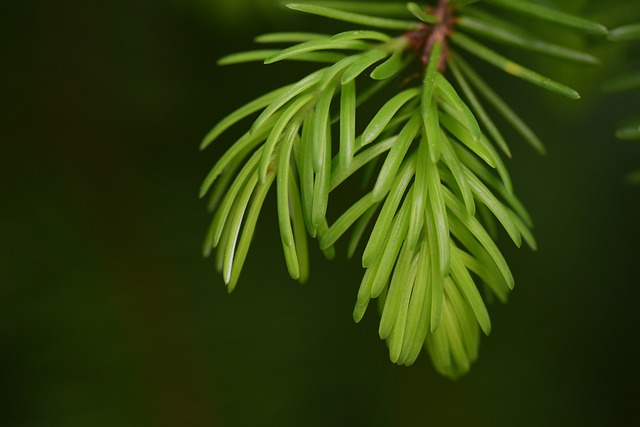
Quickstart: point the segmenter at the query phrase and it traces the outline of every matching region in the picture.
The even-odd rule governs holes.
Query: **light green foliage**
[[[492,326],[480,287],[481,283],[502,302],[514,286],[514,276],[492,236],[492,224],[497,221],[517,247],[524,241],[535,250],[531,218],[517,198],[500,153],[511,156],[509,146],[490,114],[495,111],[538,151],[544,150],[539,138],[462,56],[471,55],[525,81],[574,100],[580,97],[575,90],[525,67],[483,44],[482,39],[580,64],[593,65],[599,62],[591,55],[548,42],[487,12],[496,8],[551,23],[567,30],[603,36],[608,32],[601,25],[523,0],[474,2],[442,0],[434,4],[326,1],[288,4],[290,9],[356,24],[355,29],[334,35],[311,33],[273,33],[256,38],[259,43],[294,43],[283,49],[266,49],[230,55],[219,62],[224,65],[257,60],[268,64],[285,60],[329,63],[299,81],[261,96],[222,120],[202,142],[203,149],[241,119],[259,113],[252,126],[220,159],[204,182],[201,195],[211,192],[214,217],[205,245],[205,255],[215,248],[225,282],[231,292],[238,279],[261,206],[271,185],[276,182],[278,218],[285,261],[291,277],[303,281],[308,277],[307,237],[316,238],[327,255],[333,257],[335,243],[352,229],[348,255],[353,255],[362,242],[364,271],[353,314],[356,323],[362,319],[371,299],[377,299],[381,314],[379,336],[387,342],[393,363],[411,365],[425,346],[438,372],[454,378],[466,372],[477,357],[481,331],[489,335]],[[331,192],[355,174],[366,177],[366,189],[336,220],[330,220]],[[377,105],[377,113],[366,123],[358,115],[361,104]],[[393,89],[386,99],[380,94],[385,87]]]

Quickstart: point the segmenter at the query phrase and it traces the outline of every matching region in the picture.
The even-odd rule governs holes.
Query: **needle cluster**
[[[605,35],[608,31],[600,25],[526,0],[440,1],[430,4],[379,2],[320,1],[288,4],[289,9],[352,23],[357,28],[334,35],[304,32],[266,34],[255,39],[260,44],[293,43],[289,47],[242,52],[222,58],[221,65],[260,60],[266,64],[287,60],[321,63],[320,69],[289,85],[274,90],[246,104],[219,122],[203,140],[203,149],[245,117],[257,115],[251,127],[217,162],[202,185],[201,196],[209,194],[214,215],[205,243],[205,255],[216,249],[216,261],[230,292],[239,279],[265,197],[275,186],[281,242],[290,277],[304,282],[309,276],[308,241],[313,237],[328,257],[334,257],[336,242],[350,230],[349,255],[354,255],[362,244],[363,275],[353,315],[358,323],[372,299],[377,299],[381,317],[378,335],[388,343],[391,361],[411,366],[425,347],[438,371],[453,378],[465,373],[477,356],[481,332],[489,335],[491,324],[485,301],[491,294],[504,302],[515,280],[494,238],[499,223],[517,247],[524,241],[535,250],[531,218],[516,196],[502,156],[511,157],[509,146],[491,115],[496,113],[536,150],[543,153],[544,146],[529,127],[465,58],[472,56],[539,87],[572,99],[580,98],[576,90],[517,63],[485,44],[484,40],[590,66],[599,63],[592,55],[544,40],[508,22],[495,13],[519,14],[586,34]],[[332,192],[355,174],[364,176],[367,190],[334,221],[327,215]],[[378,108],[372,119],[364,121],[358,113],[365,102]]]

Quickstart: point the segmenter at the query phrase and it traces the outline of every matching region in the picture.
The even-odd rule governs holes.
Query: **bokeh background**
[[[614,140],[612,131],[622,117],[640,109],[638,94],[603,95],[598,87],[605,78],[638,64],[638,49],[622,46],[604,49],[601,43],[548,32],[549,37],[593,49],[608,63],[604,69],[588,69],[529,58],[527,63],[573,85],[584,95],[580,103],[567,101],[490,70],[485,72],[545,140],[549,155],[540,157],[510,134],[515,158],[508,162],[518,193],[535,218],[539,252],[513,249],[505,238],[500,241],[518,282],[507,305],[492,304],[493,333],[483,341],[479,360],[467,376],[453,382],[437,375],[424,355],[411,369],[390,364],[373,309],[358,326],[350,317],[362,271],[357,260],[345,260],[343,245],[336,261],[328,262],[314,248],[311,280],[304,286],[289,280],[282,258],[273,201],[267,204],[239,287],[229,296],[211,261],[201,258],[200,247],[210,216],[196,194],[201,180],[231,139],[221,139],[214,148],[201,154],[196,147],[204,134],[222,116],[261,92],[304,75],[307,69],[299,65],[216,67],[216,60],[226,53],[251,48],[254,35],[282,29],[339,30],[346,27],[288,12],[271,0],[139,0],[49,1],[3,1],[0,14],[0,148],[0,427],[195,426],[623,426],[640,425],[639,296],[640,189],[624,182],[626,172],[640,165],[640,146]],[[562,7],[594,16],[611,26],[639,16],[637,2],[565,1]]]

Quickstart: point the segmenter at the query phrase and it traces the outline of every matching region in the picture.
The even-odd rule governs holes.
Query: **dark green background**
[[[230,297],[210,260],[202,259],[199,248],[210,216],[196,194],[201,180],[231,139],[220,139],[214,148],[199,154],[198,141],[220,117],[258,94],[303,75],[307,68],[294,65],[216,67],[215,62],[222,54],[251,47],[255,34],[283,29],[328,30],[326,22],[270,7],[270,0],[153,0],[39,1],[4,1],[0,15],[1,77],[0,102],[0,251],[0,425],[9,427],[200,426],[623,426],[640,424],[639,313],[640,188],[625,185],[623,174],[640,164],[640,147],[617,141],[611,135],[621,117],[640,107],[637,94],[606,96],[597,91],[602,79],[625,67],[625,57],[637,55],[620,47],[608,52],[591,40],[610,66],[603,70],[591,70],[532,59],[527,63],[575,85],[584,98],[576,104],[487,69],[489,77],[546,141],[549,153],[541,158],[510,133],[515,158],[508,162],[518,193],[534,216],[540,251],[514,250],[506,239],[500,240],[518,283],[507,305],[490,306],[494,329],[483,341],[479,360],[468,375],[454,382],[437,376],[424,354],[411,369],[390,364],[384,343],[377,338],[377,319],[372,310],[360,325],[353,324],[351,312],[362,272],[357,260],[345,261],[343,245],[335,262],[326,262],[313,246],[312,279],[303,286],[288,279],[281,253],[273,200],[267,205],[240,284]],[[602,17],[628,19],[623,12]],[[566,2],[576,10],[585,2]]]

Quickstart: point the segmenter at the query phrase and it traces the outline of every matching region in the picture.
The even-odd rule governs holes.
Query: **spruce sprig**
[[[263,95],[227,116],[205,137],[201,148],[207,147],[240,120],[258,114],[250,129],[220,158],[202,184],[201,195],[210,194],[214,217],[205,242],[205,255],[216,247],[217,263],[230,292],[236,287],[265,197],[275,182],[280,233],[286,266],[292,278],[305,282],[309,274],[308,237],[316,238],[328,258],[334,256],[334,244],[352,228],[348,250],[350,257],[363,242],[362,264],[365,270],[353,315],[357,323],[362,319],[371,299],[377,299],[381,316],[378,335],[388,343],[391,361],[411,366],[425,346],[437,370],[451,378],[465,373],[477,356],[481,331],[488,335],[492,327],[479,283],[504,302],[515,280],[490,231],[494,221],[499,222],[517,247],[524,240],[535,250],[531,219],[516,195],[499,151],[510,157],[510,148],[483,103],[488,104],[536,150],[543,151],[542,143],[524,122],[463,57],[471,55],[528,82],[571,99],[580,98],[576,90],[540,74],[482,44],[481,39],[586,65],[599,63],[592,55],[539,39],[484,10],[484,3],[578,32],[603,35],[607,30],[598,24],[523,0],[473,2],[440,0],[431,4],[370,2],[364,3],[323,1],[287,4],[290,9],[355,24],[359,28],[334,35],[300,32],[266,34],[255,39],[259,43],[294,43],[283,49],[262,49],[228,56],[220,60],[221,65],[261,60],[266,64],[289,60],[327,64],[296,82]],[[368,178],[368,190],[331,223],[327,218],[331,192],[359,171]],[[372,119],[364,123],[357,112],[364,103],[379,106]],[[385,87],[396,91],[386,100],[381,96]]]

